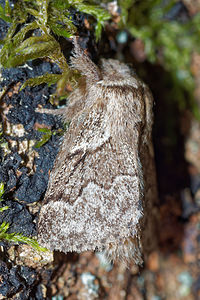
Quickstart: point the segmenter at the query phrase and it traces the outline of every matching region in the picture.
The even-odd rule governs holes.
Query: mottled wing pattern
[[[69,105],[66,109],[64,115],[65,120],[71,119],[71,123],[68,131],[65,135],[60,151],[56,159],[53,170],[50,175],[49,183],[42,208],[40,212],[38,226],[38,239],[41,244],[52,250],[59,250],[66,253],[70,251],[81,252],[87,250],[104,250],[109,258],[114,259],[118,258],[125,261],[133,259],[137,264],[141,262],[141,250],[140,239],[143,246],[148,247],[146,234],[141,234],[140,228],[151,227],[145,208],[147,208],[149,213],[152,209],[152,197],[156,194],[149,182],[155,183],[155,177],[151,139],[152,119],[152,98],[148,89],[130,69],[124,64],[112,59],[101,61],[101,68],[97,67],[80,47],[74,37],[74,51],[71,60],[71,67],[80,71],[83,76],[78,88],[70,96]]]
[[[81,252],[86,250],[107,249],[113,245],[123,244],[127,239],[136,237],[140,219],[142,215],[141,199],[137,196],[142,194],[141,178],[142,174],[139,157],[137,157],[138,127],[141,123],[140,117],[135,118],[136,114],[140,115],[141,108],[137,104],[138,99],[134,97],[133,89],[126,95],[132,103],[128,105],[120,98],[120,90],[110,98],[103,94],[107,99],[102,102],[101,98],[91,107],[80,112],[73,118],[69,129],[65,137],[60,151],[56,159],[55,166],[51,172],[48,189],[45,198],[45,203],[41,209],[38,226],[39,230],[38,234],[39,242],[48,248],[65,252],[74,251]],[[110,115],[115,114],[117,109],[123,112],[114,124]],[[128,122],[125,118],[127,108],[133,120]],[[138,119],[138,124],[134,119]]]

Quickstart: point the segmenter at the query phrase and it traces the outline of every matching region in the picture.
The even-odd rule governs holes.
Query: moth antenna
[[[78,38],[74,36],[73,41],[74,49],[72,53],[73,55],[70,59],[71,67],[74,69],[76,69],[81,72],[81,74],[86,76],[88,80],[89,81],[96,82],[102,79],[101,71],[100,70],[83,50],[78,43]]]

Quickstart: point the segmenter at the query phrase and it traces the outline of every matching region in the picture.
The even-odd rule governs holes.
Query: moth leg
[[[43,113],[55,115],[64,115],[66,112],[66,108],[52,109],[41,108],[37,108],[36,107],[35,112],[39,113]]]
[[[38,108],[34,111],[38,113],[43,113],[55,115],[60,115],[64,121],[68,121],[71,120],[74,115],[75,115],[84,108],[85,104],[85,100],[86,98],[84,93],[81,89],[81,87],[80,87],[74,91],[69,97],[69,102],[68,106],[62,108],[54,109]]]

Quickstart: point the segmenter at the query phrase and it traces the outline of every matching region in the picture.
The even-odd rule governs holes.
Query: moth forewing
[[[71,94],[69,105],[64,112],[65,118],[71,116],[71,124],[65,135],[60,151],[56,159],[50,176],[49,183],[42,208],[40,212],[38,226],[38,239],[42,245],[52,250],[59,250],[66,253],[70,251],[82,252],[88,250],[103,250],[110,259],[120,259],[124,261],[132,260],[137,264],[142,263],[142,248],[144,241],[144,223],[147,224],[145,189],[150,187],[145,182],[147,178],[145,171],[146,166],[144,160],[148,160],[153,172],[153,158],[149,151],[149,143],[151,143],[152,117],[152,101],[146,92],[145,86],[137,77],[133,76],[129,68],[124,64],[114,60],[103,60],[101,70],[96,66],[75,42],[74,56],[71,64],[86,76],[86,88],[79,87]],[[152,199],[148,197],[148,202]],[[148,208],[152,207],[148,203]],[[155,177],[155,173],[151,175]]]

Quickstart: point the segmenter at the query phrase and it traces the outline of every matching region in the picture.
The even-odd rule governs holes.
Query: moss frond
[[[3,201],[2,197],[4,193],[4,184],[2,181],[0,184],[0,201]]]
[[[9,242],[11,242],[17,244],[21,242],[27,244],[31,246],[38,251],[48,251],[46,248],[39,246],[38,242],[34,239],[29,237],[26,237],[19,233],[7,233],[7,229],[8,230],[10,226],[9,223],[3,222],[0,226],[0,240],[5,240]]]
[[[6,0],[5,3],[5,7],[4,7],[0,5],[0,18],[4,20],[5,22],[9,22],[9,24],[12,20],[10,16],[12,11],[8,0]]]
[[[48,141],[51,137],[53,133],[52,132],[50,129],[46,128],[39,128],[38,131],[44,133],[42,136],[42,137],[35,145],[36,148],[39,148],[47,142],[48,142]]]
[[[3,240],[17,244],[21,242],[27,244],[31,246],[38,251],[48,251],[46,248],[39,246],[38,242],[34,239],[29,237],[27,237],[20,233],[7,233],[8,229],[10,228],[10,224],[5,222],[3,222],[0,226],[0,240]],[[0,183],[0,201],[3,201],[2,197],[4,193],[4,184],[2,183]],[[0,208],[0,212],[2,212],[10,208],[8,207],[10,206],[4,206]]]

